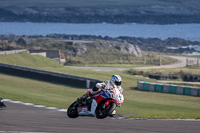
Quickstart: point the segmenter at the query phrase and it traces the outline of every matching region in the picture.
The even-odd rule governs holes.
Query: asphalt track
[[[47,109],[43,108],[28,106],[20,104],[5,102],[8,108],[4,109],[0,109],[0,133],[103,133],[161,133],[200,133],[200,121],[194,120],[145,120],[123,119],[119,119],[119,117],[113,118],[109,117],[105,119],[97,119],[93,117],[80,117],[75,119],[71,119],[67,117],[65,112],[61,112],[54,110]]]

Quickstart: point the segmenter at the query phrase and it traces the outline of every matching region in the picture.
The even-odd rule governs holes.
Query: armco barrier
[[[176,92],[177,89],[177,86],[175,85],[169,85],[169,93],[174,94],[176,94],[177,90]]]
[[[96,83],[101,82],[102,82],[101,80],[88,78],[71,75],[60,73],[53,72],[49,71],[40,70],[31,68],[23,67],[12,65],[11,65],[0,63],[0,73],[4,73],[6,74],[13,75],[30,78],[50,82],[58,83],[71,86],[85,88],[90,88],[94,87]]]
[[[143,90],[148,91],[149,91],[149,82],[144,82],[143,85]]]
[[[198,96],[200,96],[200,89],[199,87]]]
[[[155,87],[155,92],[163,92],[163,84],[156,84]]]
[[[157,84],[153,83],[150,83],[149,86],[149,91],[154,92],[155,90],[155,85]]]
[[[183,95],[184,93],[184,87],[182,86],[177,86],[176,93],[177,94]]]
[[[194,96],[198,96],[199,89],[197,88],[191,88],[191,95]]]
[[[187,86],[185,87],[184,88],[184,95],[191,95],[191,87]]]
[[[169,91],[169,86],[171,85],[165,85],[164,83],[163,87],[163,91],[164,93],[168,93]]]
[[[144,81],[138,81],[137,84],[139,90],[143,90],[143,85]]]
[[[183,86],[171,85],[165,84],[155,83],[140,81],[138,81],[138,90],[146,91],[155,92],[165,93],[176,94],[183,95],[198,96],[200,97],[200,88],[191,87],[187,86]]]

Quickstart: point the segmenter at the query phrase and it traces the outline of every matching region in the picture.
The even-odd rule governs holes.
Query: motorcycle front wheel
[[[102,103],[97,107],[96,112],[96,116],[98,119],[102,119],[110,115],[111,115],[111,113],[115,110],[116,106],[117,105],[113,102],[110,102],[108,106],[105,106],[105,102]]]
[[[67,113],[68,117],[73,118],[75,118],[79,116],[78,114],[77,107],[76,105],[75,107],[76,102],[75,102],[71,104],[67,110]]]

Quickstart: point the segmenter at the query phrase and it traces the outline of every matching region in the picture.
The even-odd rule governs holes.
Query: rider
[[[79,102],[84,102],[87,98],[88,97],[92,95],[94,95],[98,93],[103,89],[114,89],[112,88],[117,87],[118,90],[122,93],[123,93],[123,88],[121,86],[122,78],[118,75],[113,75],[111,78],[111,80],[108,80],[101,83],[97,83],[95,87],[92,89],[88,89],[87,93],[81,97],[79,98],[78,99]],[[115,115],[116,111],[115,111],[111,114],[114,115]]]

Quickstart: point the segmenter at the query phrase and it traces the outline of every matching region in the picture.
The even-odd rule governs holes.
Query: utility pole
[[[186,66],[190,65],[189,64],[189,59],[187,57],[186,62]]]
[[[146,57],[144,57],[144,64],[146,64]]]
[[[162,59],[163,58],[159,57],[159,64],[161,67],[162,63]]]
[[[153,64],[154,63],[153,58],[154,57],[150,57],[151,64]]]

